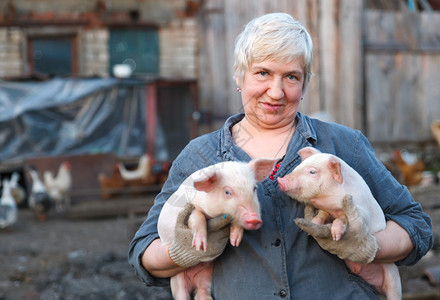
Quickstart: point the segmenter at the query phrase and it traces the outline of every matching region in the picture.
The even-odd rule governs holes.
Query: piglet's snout
[[[262,225],[262,221],[257,214],[249,214],[243,221],[244,225],[247,230],[255,230],[259,229]]]

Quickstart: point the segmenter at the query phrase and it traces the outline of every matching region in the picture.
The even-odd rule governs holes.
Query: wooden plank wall
[[[308,30],[313,38],[315,49],[315,59],[313,69],[315,74],[305,98],[301,104],[300,110],[307,114],[319,111],[327,111],[336,122],[363,131],[372,142],[415,142],[433,140],[429,127],[430,121],[440,118],[440,75],[440,31],[439,13],[382,12],[365,10],[361,0],[205,0],[200,17],[200,99],[201,107],[209,107],[216,117],[210,130],[218,128],[227,116],[242,111],[241,103],[232,74],[234,41],[243,26],[253,18],[269,12],[286,12],[298,19]]]
[[[430,122],[440,119],[440,13],[422,13],[416,14],[404,11],[395,13],[375,11],[366,11],[364,15],[365,79],[365,89],[367,129],[368,135],[371,141],[380,143],[389,141],[397,143],[416,142],[420,143],[427,142],[433,139],[430,128]]]

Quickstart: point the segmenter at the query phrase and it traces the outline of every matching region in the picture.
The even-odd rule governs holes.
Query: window
[[[39,37],[31,37],[29,41],[29,56],[31,72],[33,74],[62,75],[69,75],[77,73],[75,54],[76,45],[74,36],[43,36]]]
[[[110,32],[109,48],[110,56],[110,74],[112,74],[112,69],[115,64],[127,64],[131,65],[134,74],[152,74],[157,75],[159,72],[159,45],[157,29],[153,28],[142,29],[138,28],[134,29],[111,29]]]

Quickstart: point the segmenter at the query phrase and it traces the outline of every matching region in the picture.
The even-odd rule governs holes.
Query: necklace
[[[274,158],[277,158],[277,156],[281,150],[285,145],[289,139],[290,137],[294,127],[295,127],[296,123],[296,121],[294,121],[290,129],[288,134],[285,139],[283,143],[278,150],[274,156]]]
[[[238,128],[235,134],[236,138],[235,139],[236,144],[242,147],[253,137],[247,129],[246,131],[246,127],[241,124],[239,124]],[[277,159],[277,156],[286,144],[287,142],[290,138],[294,128],[295,128],[296,124],[296,120],[295,120],[290,128],[288,133],[282,144],[279,148],[278,150],[273,157]],[[242,126],[245,133],[250,137],[247,138],[242,138],[244,137],[239,138],[241,132]]]

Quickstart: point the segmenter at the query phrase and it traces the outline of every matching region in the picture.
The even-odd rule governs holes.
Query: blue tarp
[[[119,156],[139,156],[146,152],[146,128],[145,124],[146,108],[145,82],[137,81],[123,81],[113,78],[104,79],[100,78],[85,79],[73,78],[57,78],[44,82],[12,82],[0,81],[0,163],[7,162],[14,162],[33,157],[72,154],[104,153],[113,152]],[[158,142],[162,139],[159,135]]]

